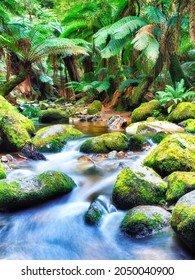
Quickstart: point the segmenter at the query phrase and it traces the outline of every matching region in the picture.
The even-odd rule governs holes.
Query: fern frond
[[[88,28],[88,24],[86,22],[78,21],[80,22],[76,22],[70,25],[61,33],[60,37],[63,38],[73,38],[77,36],[75,35],[79,35],[77,34],[81,32],[81,30],[87,31],[85,30]]]
[[[165,25],[166,23],[166,19],[165,14],[164,14],[156,7],[146,7],[144,14],[145,16],[149,21],[150,22],[155,22],[157,24],[161,24]]]

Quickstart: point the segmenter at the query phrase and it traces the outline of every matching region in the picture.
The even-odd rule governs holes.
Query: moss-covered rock
[[[128,135],[141,134],[149,134],[164,133],[168,134],[173,133],[180,133],[184,132],[184,129],[181,127],[177,125],[167,121],[142,121],[144,122],[139,122],[131,124],[126,128],[126,132]]]
[[[0,164],[0,179],[2,179],[6,178],[6,173],[1,163]]]
[[[152,168],[158,173],[163,176],[166,176],[170,174],[175,171],[195,171],[195,136],[186,134],[174,134],[167,137],[156,147],[147,155],[144,161],[144,165]]]
[[[43,110],[41,111],[39,115],[39,122],[42,123],[64,123],[68,122],[69,118],[69,117],[65,110],[61,109],[57,109],[49,108],[51,109]]]
[[[38,150],[42,152],[57,152],[61,151],[65,144],[66,144],[67,140],[80,138],[84,134],[78,130],[69,125],[65,125],[59,124],[57,125],[50,126],[40,129],[36,134],[36,135],[33,140],[33,143]]]
[[[122,231],[129,235],[130,237],[141,238],[156,234],[157,233],[162,230],[169,226],[170,226],[170,220],[171,214],[167,211],[160,207],[154,206],[137,206],[128,211],[123,219],[120,227]]]
[[[61,172],[53,171],[47,171],[43,173],[36,176],[26,178],[18,179],[17,181],[9,183],[5,181],[0,181],[0,211],[7,212],[35,206],[39,203],[42,203],[68,193],[76,186],[75,182],[67,175]]]
[[[143,146],[146,142],[147,144],[147,142],[146,138],[142,135],[138,135],[138,134],[136,135],[132,135],[130,138],[130,140],[129,147],[131,151],[141,151],[143,148]]]
[[[153,116],[154,109],[155,110],[157,110],[161,108],[159,101],[155,100],[151,100],[153,101],[147,102],[142,104],[132,112],[131,119],[133,123],[145,120],[149,117]]]
[[[35,128],[32,121],[27,118],[18,112],[18,110],[13,106],[5,99],[1,96],[0,97],[0,129],[2,130],[2,134],[3,144],[4,149],[11,150],[16,151],[14,150],[19,150],[27,144],[31,143],[31,140],[29,134],[33,134],[35,132]]]
[[[114,150],[119,151],[123,150],[123,151],[128,149],[128,139],[126,135],[120,132],[114,132],[112,133],[106,133],[100,136],[95,137],[87,140],[83,143],[82,144],[80,148],[80,151],[86,153],[107,153]]]
[[[97,199],[91,203],[86,213],[85,214],[84,218],[86,223],[90,225],[97,225],[100,221],[102,217],[105,212],[105,210],[103,206],[99,200]]]
[[[172,174],[168,176],[168,187],[166,195],[166,198],[167,202],[172,203],[174,203],[178,201],[178,199],[187,193],[193,190],[195,190],[195,172],[173,172]]]
[[[88,107],[87,112],[89,115],[93,115],[101,111],[102,107],[102,105],[101,101],[97,100],[94,100]]]
[[[176,204],[172,212],[171,224],[178,237],[195,253],[195,190],[193,190],[193,191],[186,194],[180,198]]]
[[[142,204],[149,205],[160,204],[164,203],[165,199],[165,195],[167,187],[166,183],[150,168],[143,168],[138,172],[133,171],[129,168],[125,168],[120,172],[118,176],[113,190],[112,197],[113,201],[118,208],[123,209],[129,209],[138,205],[144,205]]]
[[[178,123],[191,118],[191,119],[195,119],[195,105],[194,103],[186,102],[182,102],[178,104],[176,108],[172,111],[168,117],[168,121],[173,122],[174,122]]]
[[[185,125],[185,131],[191,133],[195,133],[195,119],[189,119],[183,122]]]

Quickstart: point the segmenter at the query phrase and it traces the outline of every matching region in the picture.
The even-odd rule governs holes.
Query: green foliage
[[[168,113],[170,113],[173,107],[173,105],[177,104],[183,101],[193,101],[195,98],[195,92],[191,90],[187,90],[186,92],[184,85],[184,81],[183,78],[180,82],[176,82],[175,87],[169,86],[171,85],[166,85],[165,90],[166,91],[158,91],[157,90],[156,95],[160,103],[163,107],[164,107],[168,106],[166,105],[172,103],[168,108]]]
[[[22,107],[22,111],[23,109],[22,113],[23,115],[29,118],[35,118],[39,116],[40,112],[40,108],[33,106],[32,106],[28,104],[24,104]]]

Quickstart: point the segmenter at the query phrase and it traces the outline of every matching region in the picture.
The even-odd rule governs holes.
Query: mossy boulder
[[[132,112],[131,119],[133,123],[145,120],[149,117],[152,117],[155,109],[156,110],[157,110],[161,108],[159,101],[155,100],[151,100],[153,101],[147,102],[142,104]]]
[[[114,132],[112,133],[106,133],[102,135],[98,136],[92,138],[87,140],[83,143],[82,144],[80,148],[80,151],[86,153],[109,153],[109,152],[114,150],[119,151],[123,150],[124,151],[128,149],[128,139],[126,135],[120,132]]]
[[[186,134],[174,134],[169,136],[168,136],[156,147],[147,155],[144,161],[144,165],[152,168],[158,173],[163,176],[166,176],[170,174],[175,171],[195,171],[195,136]]]
[[[143,150],[143,145],[147,143],[147,142],[146,138],[142,135],[136,134],[137,135],[132,135],[130,138],[130,140],[129,147],[131,151],[139,151]]]
[[[154,206],[138,206],[129,210],[122,221],[120,226],[121,230],[127,234],[131,237],[136,238],[143,238],[148,236],[153,235],[163,230],[167,227],[170,226],[170,220],[171,214],[167,211],[160,207]]]
[[[141,121],[143,122],[139,122],[131,124],[126,128],[126,132],[128,135],[141,134],[149,134],[164,133],[168,134],[175,133],[180,133],[184,132],[184,128],[181,127],[177,125],[167,121]]]
[[[172,203],[174,203],[178,201],[178,199],[187,193],[193,190],[195,190],[195,172],[173,172],[172,174],[168,176],[168,186],[167,190],[166,197],[167,202]]]
[[[187,132],[191,133],[195,133],[195,119],[189,119],[183,122],[185,126],[185,129],[183,129]]]
[[[76,185],[74,181],[67,175],[61,172],[53,171],[47,171],[35,176],[26,178],[18,179],[17,181],[13,182],[0,181],[0,211],[4,212],[8,212],[22,209],[35,206],[40,203],[42,203],[60,196],[69,193]]]
[[[2,179],[6,178],[6,173],[1,163],[0,164],[0,179]]]
[[[58,124],[58,125],[49,126],[41,129],[36,133],[36,135],[33,140],[33,143],[38,150],[42,152],[57,152],[61,151],[65,144],[66,144],[67,140],[80,138],[84,134],[78,130],[69,125]]]
[[[192,250],[195,254],[195,190],[194,190],[190,192],[181,197],[176,204],[172,212],[171,224],[178,237],[188,246],[190,250]]]
[[[93,115],[101,111],[102,107],[102,105],[101,101],[97,100],[94,100],[88,107],[87,112],[89,115]]]
[[[97,199],[91,203],[86,213],[85,214],[84,218],[86,223],[90,225],[97,225],[100,221],[103,215],[106,213],[104,205],[102,203],[101,199]]]
[[[42,110],[39,115],[39,122],[42,123],[64,123],[68,122],[69,118],[69,117],[65,110],[61,109],[50,108],[46,110]]]
[[[195,119],[195,105],[194,103],[186,102],[180,102],[175,109],[170,113],[168,117],[168,121],[178,123],[191,118],[191,119]]]
[[[2,137],[3,141],[2,145],[4,149],[11,151],[20,150],[27,144],[31,143],[30,133],[31,134],[35,133],[35,128],[33,122],[18,112],[18,110],[13,106],[4,98],[0,95],[0,128],[2,132]]]
[[[113,189],[112,198],[114,203],[118,208],[123,209],[129,209],[136,206],[145,204],[146,205],[162,204],[165,200],[165,195],[167,188],[166,184],[152,169],[148,168],[142,168],[137,172],[133,171],[129,168],[126,168],[121,171],[118,176],[115,184]]]

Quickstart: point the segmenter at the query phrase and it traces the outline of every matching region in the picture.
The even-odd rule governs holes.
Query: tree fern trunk
[[[24,71],[22,72],[12,80],[7,82],[3,85],[0,88],[0,95],[5,96],[9,94],[15,87],[25,80],[26,76],[26,72]]]
[[[75,81],[80,82],[80,79],[77,67],[78,67],[77,64],[76,57],[73,55],[65,57],[64,56],[63,60],[67,69],[68,73],[70,77],[71,81]]]
[[[190,12],[190,31],[189,29],[191,39],[194,47],[195,47],[195,4],[194,0],[190,0],[189,6]]]

